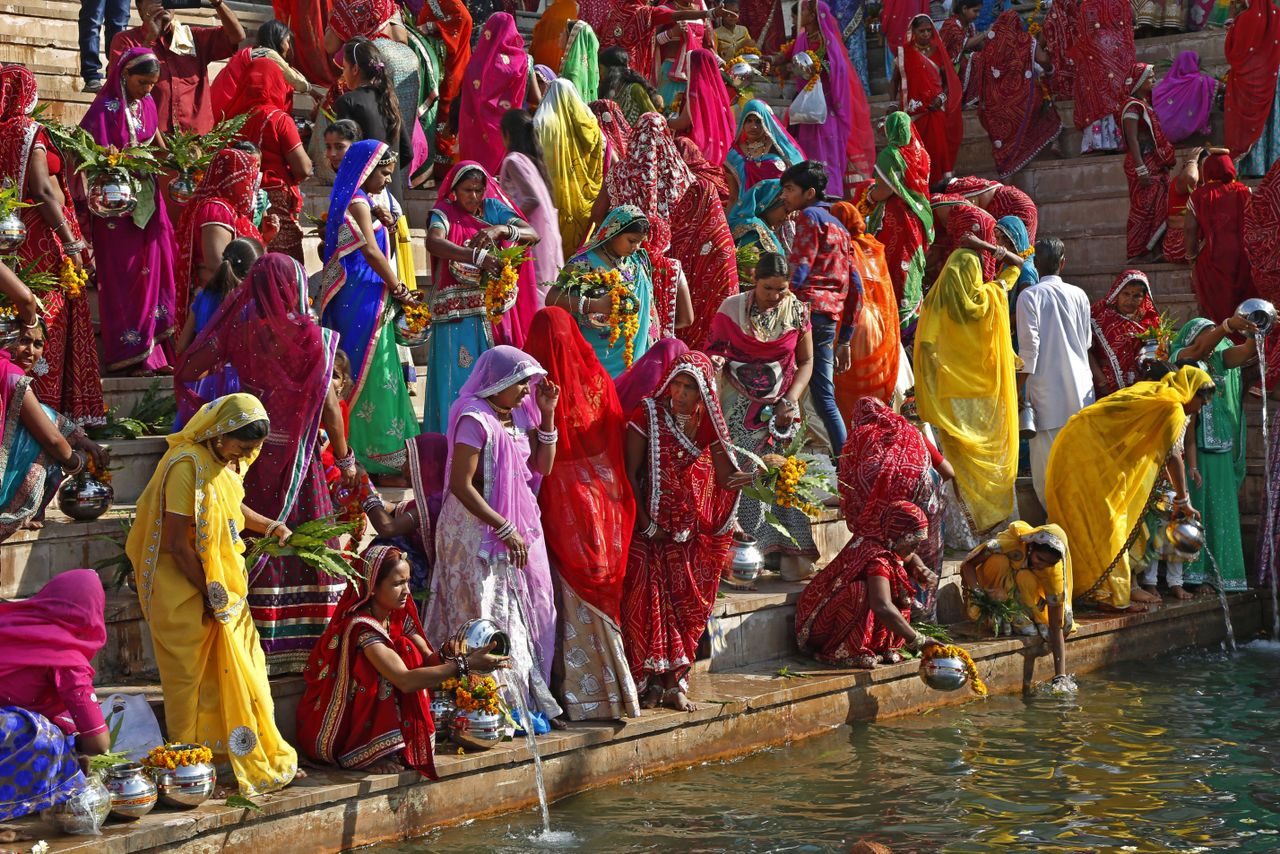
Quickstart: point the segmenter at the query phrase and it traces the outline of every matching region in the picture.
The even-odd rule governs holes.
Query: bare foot
[[[166,365],[155,370],[154,374],[158,376],[169,376],[175,374],[175,369],[171,366]]]
[[[29,519],[20,526],[23,530],[39,530],[43,529],[44,525],[43,521],[36,519]]]
[[[1182,586],[1179,585],[1170,587],[1170,592],[1177,600],[1190,600],[1194,598],[1193,594],[1186,590]]]
[[[1131,590],[1131,600],[1140,603],[1155,604],[1162,601],[1160,596],[1150,593],[1140,587]]]
[[[1095,606],[1101,611],[1112,614],[1135,613],[1145,613],[1148,609],[1147,604],[1139,604],[1135,602],[1124,608],[1119,608],[1108,604],[1100,603],[1095,603]]]
[[[653,709],[659,707],[662,697],[662,690],[658,685],[654,684],[649,686],[642,696],[640,705],[642,709]]]
[[[1162,600],[1155,585],[1142,585],[1141,589],[1145,591],[1153,596],[1155,596],[1157,600]]]
[[[397,774],[404,770],[401,764],[392,759],[384,759],[369,766],[364,770],[374,774]]]
[[[664,696],[666,698],[666,705],[670,708],[677,711],[691,712],[696,711],[698,707],[690,701],[685,693],[677,687],[664,692]]]
[[[568,730],[568,723],[559,717],[550,719],[550,725],[553,730]]]

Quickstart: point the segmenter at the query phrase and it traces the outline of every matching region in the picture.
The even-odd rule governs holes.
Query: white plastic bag
[[[131,761],[140,761],[152,748],[165,744],[158,722],[145,696],[140,694],[130,695],[115,693],[99,703],[109,731],[113,736],[112,751],[127,753]]]
[[[822,82],[819,78],[811,88],[801,90],[794,99],[789,111],[789,121],[794,124],[823,124],[827,120],[828,111]]]

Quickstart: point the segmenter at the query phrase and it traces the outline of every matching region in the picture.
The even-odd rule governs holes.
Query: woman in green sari
[[[1234,346],[1226,335],[1248,332],[1248,322],[1234,315],[1220,325],[1201,317],[1193,318],[1179,332],[1170,349],[1175,360],[1198,361],[1204,364],[1217,389],[1210,403],[1190,419],[1187,439],[1185,453],[1190,495],[1193,506],[1200,510],[1206,538],[1206,548],[1198,559],[1185,565],[1184,584],[1204,584],[1212,582],[1212,570],[1205,552],[1211,552],[1216,561],[1223,588],[1228,591],[1247,590],[1241,535],[1238,493],[1244,478],[1246,461],[1246,423],[1242,409],[1243,392],[1242,367],[1256,357],[1256,345],[1251,335],[1246,343]]]
[[[568,22],[565,33],[566,42],[559,72],[559,76],[572,82],[577,89],[583,101],[589,103],[598,99],[599,77],[598,53],[599,44],[596,34],[587,22],[578,20]]]

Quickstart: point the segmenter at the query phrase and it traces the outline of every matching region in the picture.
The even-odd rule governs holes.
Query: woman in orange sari
[[[891,402],[897,378],[901,348],[897,303],[886,260],[884,244],[866,232],[866,223],[856,206],[848,202],[837,202],[832,205],[831,211],[845,226],[851,238],[852,267],[858,274],[862,288],[862,311],[855,320],[856,328],[851,344],[851,364],[849,369],[835,375],[835,393],[837,405],[846,421],[850,418],[855,403],[860,397],[869,396],[885,402]]]
[[[960,146],[963,140],[962,89],[953,64],[930,17],[922,13],[911,20],[907,40],[897,48],[891,92],[903,111],[909,114],[930,158],[930,185],[944,183],[951,178]]]
[[[423,35],[439,40],[443,47],[444,57],[436,116],[437,122],[435,138],[434,170],[438,180],[452,167],[457,151],[457,118],[454,106],[458,99],[466,68],[471,58],[472,18],[464,0],[429,0],[423,6],[418,18],[418,25]]]

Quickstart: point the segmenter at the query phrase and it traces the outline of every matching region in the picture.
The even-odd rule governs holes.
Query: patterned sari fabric
[[[697,49],[689,53],[688,96],[684,108],[692,123],[686,133],[710,163],[717,167],[722,166],[734,138],[733,114],[728,92],[718,66],[718,59],[712,51]]]
[[[625,48],[630,58],[630,67],[648,80],[651,85],[658,85],[656,38],[658,33],[673,23],[673,10],[663,6],[650,6],[642,0],[620,0],[612,4],[598,27],[584,11],[583,17],[595,28],[602,49],[617,46]]]
[[[915,589],[901,557],[892,550],[902,541],[917,542],[927,535],[929,525],[924,513],[916,506],[905,501],[897,501],[886,507],[878,520],[877,529],[864,533],[850,542],[829,565],[817,574],[801,594],[796,611],[796,637],[799,647],[822,662],[842,667],[873,668],[878,662],[891,663],[901,660],[897,652],[907,640],[893,632],[875,616],[867,583],[870,577],[881,577],[889,582],[891,600],[906,621],[910,620]]]
[[[1072,49],[1079,37],[1079,0],[1055,0],[1043,20],[1044,47],[1049,54],[1054,71],[1048,78],[1047,83],[1050,94],[1057,100],[1073,99],[1076,70]]]
[[[458,147],[468,160],[477,161],[489,174],[496,174],[506,152],[499,124],[506,111],[523,107],[530,66],[523,40],[511,15],[503,12],[492,15],[484,24],[480,38],[465,69],[459,114]]]
[[[47,331],[43,373],[38,369],[33,388],[39,400],[80,425],[105,424],[102,385],[96,341],[87,295],[72,298],[59,289],[41,294]],[[60,212],[75,239],[81,239],[81,231],[71,203],[72,198],[67,177],[70,167],[47,133],[28,113],[36,105],[36,79],[31,71],[20,65],[8,65],[0,69],[0,176],[12,181],[23,193],[25,202],[32,203],[27,184],[32,152],[43,149],[47,171],[65,200]],[[44,220],[37,206],[18,210],[28,234],[15,253],[28,269],[58,276],[65,256],[60,236]]]
[[[723,175],[718,183],[699,176],[682,196],[673,211],[672,222],[680,226],[673,229],[672,241],[668,256],[678,262],[687,279],[694,311],[694,320],[690,326],[677,330],[676,334],[693,348],[705,340],[714,312],[723,300],[738,291],[736,249],[718,189],[723,183]],[[682,152],[688,144],[688,140],[677,140]],[[690,163],[695,173],[700,171]],[[692,159],[686,154],[686,162]]]
[[[183,380],[191,381],[196,370],[218,378],[231,370],[238,378],[240,389],[258,397],[269,416],[272,432],[243,482],[246,499],[257,512],[292,526],[334,513],[316,443],[338,341],[338,334],[317,324],[310,315],[306,274],[299,263],[275,252],[256,261],[244,282],[230,294],[182,358],[179,368]],[[294,557],[265,557],[251,569],[248,599],[271,673],[299,672],[343,591],[341,581],[317,572]],[[176,383],[184,411],[194,411],[219,398],[220,389]]]
[[[324,48],[324,33],[327,27],[331,6],[331,0],[272,0],[273,16],[288,26],[293,36],[295,61],[307,80],[319,85],[333,84],[340,75],[341,67],[335,67]]]
[[[150,629],[164,694],[167,734],[174,741],[201,743],[212,749],[216,763],[230,762],[242,795],[253,796],[278,790],[292,781],[297,769],[297,754],[278,732],[261,642],[248,607],[248,576],[244,562],[243,476],[253,462],[252,456],[232,466],[222,463],[209,448],[219,437],[267,417],[266,411],[253,395],[235,393],[204,406],[181,432],[167,437],[168,448],[138,502],[137,516],[125,547],[134,569],[142,612]],[[195,549],[207,582],[204,596],[162,546],[162,523],[167,512],[191,517],[196,532]]]
[[[772,252],[785,255],[789,252],[790,235],[784,235],[783,226],[789,225],[787,220],[776,231],[763,219],[767,212],[781,204],[781,189],[778,179],[767,179],[758,183],[739,197],[738,201],[728,213],[727,221],[737,247],[758,246],[760,252]]]
[[[573,84],[566,80],[553,80],[534,116],[534,131],[543,148],[554,202],[558,212],[563,251],[567,257],[575,253],[589,232],[592,207],[599,192],[604,176],[604,137],[594,115],[582,100]]]
[[[0,543],[9,538],[48,503],[61,480],[61,471],[21,422],[23,399],[32,382],[17,365],[11,363],[7,350],[0,350],[0,424],[4,425],[0,438]],[[42,406],[45,415],[63,437],[69,437],[77,428],[73,423],[48,407]]]
[[[907,42],[897,48],[896,55],[900,78],[900,109],[909,114],[930,159],[930,184],[935,183],[951,175],[964,136],[962,109],[963,91],[954,66],[934,26],[931,53],[926,54],[917,47],[908,33]]]
[[[1029,242],[1034,246],[1038,227],[1038,210],[1034,201],[1022,190],[1017,187],[992,180],[971,176],[951,179],[946,188],[946,193],[961,196],[984,209],[997,221],[1007,216],[1015,216],[1021,220],[1028,233]],[[990,192],[987,202],[982,200]]]
[[[718,442],[727,448],[732,439],[722,415],[715,384],[715,370],[707,355],[694,351],[678,357],[665,378],[632,414],[628,428],[645,435],[647,448],[638,501],[644,502],[649,517],[666,535],[661,539],[632,538],[624,584],[621,611],[624,645],[633,677],[640,694],[665,674],[673,674],[682,690],[688,691],[687,677],[716,598],[721,573],[728,563],[738,495],[718,485],[711,456],[713,444]],[[670,408],[668,386],[677,373],[692,378],[701,396],[699,425],[692,439],[677,423]]]
[[[851,346],[851,367],[835,376],[835,397],[842,416],[849,418],[857,401],[866,395],[886,402],[891,401],[898,376],[901,347],[897,305],[885,257],[885,248],[877,239],[867,233],[865,221],[856,207],[849,202],[836,202],[830,210],[845,226],[850,235],[852,263],[860,278],[862,286],[862,309],[857,319]]]
[[[763,55],[767,56],[777,53],[785,40],[784,13],[781,0],[740,0],[740,12],[742,25],[746,26]]]
[[[1211,113],[1218,84],[1216,78],[1201,71],[1199,55],[1194,51],[1188,50],[1179,53],[1168,73],[1154,86],[1152,99],[1155,111],[1170,142],[1176,143],[1198,134],[1211,133]]]
[[[564,52],[561,42],[570,21],[581,16],[590,26],[600,23],[598,19],[593,22],[588,16],[590,1],[579,4],[573,0],[553,0],[542,12],[533,28],[530,44],[530,52],[535,63],[553,70],[559,69]]]
[[[434,169],[437,177],[442,177],[452,164],[457,144],[456,132],[450,130],[450,117],[460,93],[465,72],[471,57],[472,18],[464,0],[426,0],[418,16],[418,27],[433,26],[428,40],[438,42],[442,49],[442,63],[436,110],[436,124],[434,137],[435,157]]]
[[[1025,29],[1018,13],[1011,10],[1002,14],[993,27],[987,45],[982,49],[981,100],[977,115],[991,138],[993,159],[1002,180],[1020,170],[1044,148],[1054,142],[1062,131],[1061,119],[1053,102],[1046,99],[1035,61],[1037,42]]]
[[[330,622],[311,653],[304,672],[306,685],[297,710],[297,738],[302,752],[314,761],[356,771],[390,758],[434,780],[434,722],[430,711],[431,697],[427,690],[403,693],[382,676],[363,651],[378,644],[389,647],[409,670],[438,663],[438,655],[424,655],[415,638],[430,650],[412,598],[382,621],[374,618],[370,603],[382,566],[401,560],[401,552],[387,546],[369,546],[355,565],[361,579],[360,585],[348,584]]]
[[[599,51],[599,44],[594,30],[584,21],[576,21],[569,32],[566,47],[559,69],[559,76],[568,80],[574,84],[584,102],[591,102],[597,100],[600,75],[597,56]]]
[[[1126,231],[1126,245],[1127,257],[1136,258],[1159,249],[1166,230],[1170,171],[1176,160],[1175,150],[1165,137],[1154,111],[1146,101],[1131,97],[1124,104],[1116,122],[1123,128],[1124,118],[1136,118],[1139,124],[1138,133],[1143,148],[1139,153],[1129,152],[1124,159],[1124,168],[1129,187],[1130,205]],[[1143,74],[1151,73],[1151,67],[1138,65],[1129,74],[1135,85],[1140,83]],[[1138,155],[1149,173],[1145,181],[1138,175],[1135,160]]]
[[[630,204],[640,209],[649,221],[649,233],[644,245],[652,255],[665,255],[671,246],[673,214],[684,195],[696,182],[694,175],[681,157],[666,121],[656,113],[646,113],[637,121],[629,139],[625,158],[615,163],[604,183],[612,208]]]
[[[623,581],[635,520],[635,499],[627,478],[624,454],[625,420],[612,380],[566,310],[550,306],[535,315],[528,353],[547,369],[547,376],[562,389],[554,425],[559,435],[554,470],[542,480],[538,495],[550,564],[560,581],[560,660],[563,670],[562,703],[571,720],[614,719],[638,715],[638,699],[628,670],[619,623]]]
[[[935,235],[933,215],[929,200],[930,157],[908,115],[899,111],[888,115],[885,124],[886,144],[877,157],[875,172],[878,184],[883,184],[893,192],[888,198],[876,204],[868,218],[867,227],[884,246],[886,262],[897,302],[901,326],[904,331],[913,326],[921,306],[927,250]]]
[[[372,474],[398,473],[404,459],[404,441],[420,432],[402,375],[394,337],[391,287],[366,261],[362,252],[365,240],[350,211],[353,204],[372,204],[361,187],[388,152],[386,144],[375,140],[363,140],[354,144],[343,159],[331,194],[324,250],[325,267],[322,271],[322,293],[316,304],[324,326],[340,334],[341,346],[351,361],[353,386],[347,397],[351,413],[349,443],[361,464]],[[377,251],[389,255],[389,231],[374,217],[372,227]]]
[[[1139,365],[1138,358],[1141,342],[1136,336],[1159,325],[1159,316],[1151,297],[1151,290],[1146,274],[1136,270],[1127,270],[1118,275],[1106,296],[1091,306],[1093,337],[1092,354],[1104,377],[1105,385],[1096,390],[1099,398],[1133,384],[1137,380]],[[1140,282],[1144,288],[1144,297],[1139,309],[1132,317],[1121,314],[1115,307],[1115,300],[1123,288],[1132,282]]]
[[[1230,68],[1224,101],[1224,143],[1234,157],[1242,157],[1261,136],[1271,109],[1280,69],[1280,12],[1268,0],[1249,0],[1247,8],[1237,16],[1227,34],[1225,45],[1226,58]]]
[[[1247,208],[1251,195],[1250,187],[1236,179],[1235,167],[1229,155],[1221,154],[1208,157],[1203,164],[1203,183],[1192,193],[1187,212],[1195,216],[1201,239],[1200,249],[1193,266],[1193,284],[1198,301],[1208,317],[1218,324],[1234,313],[1242,301],[1258,295],[1252,277],[1243,234]]]
[[[1253,192],[1245,211],[1242,238],[1249,261],[1255,286],[1262,297],[1274,303],[1280,302],[1280,165],[1273,165]]]
[[[789,292],[778,305],[764,312],[756,306],[754,290],[728,297],[713,317],[703,352],[724,358],[718,391],[734,444],[760,455],[779,452],[782,444],[771,438],[770,421],[773,410],[793,386],[797,343],[811,330],[808,307]],[[765,504],[745,497],[740,501],[737,519],[739,528],[755,538],[762,553],[793,555],[816,559],[819,553],[812,536],[812,525],[807,515],[798,509]],[[766,511],[772,514],[791,532],[788,538],[765,520]]]
[[[966,24],[962,23],[957,15],[953,14],[945,20],[939,30],[939,36],[949,56],[953,58],[963,94],[963,104],[970,107],[979,101],[981,84],[985,70],[983,60],[986,48],[982,48],[982,54],[975,50],[965,50],[965,43],[979,33],[974,23]]]
[[[0,821],[11,821],[62,803],[85,787],[86,782],[77,759],[74,737],[65,733],[46,717],[26,709],[12,706],[0,706]]]
[[[1077,129],[1083,130],[1098,120],[1117,113],[1137,82],[1132,76],[1136,56],[1133,38],[1133,15],[1130,0],[1080,0],[1075,25],[1074,40],[1064,49],[1074,71],[1074,122]]]
[[[607,160],[611,166],[627,156],[628,142],[632,132],[632,128],[620,106],[614,101],[597,99],[588,104],[597,119],[601,132],[604,136],[609,155]]]
[[[760,181],[768,179],[778,179],[787,168],[804,160],[804,154],[775,116],[766,102],[754,98],[745,104],[739,116],[733,144],[726,157],[725,164],[737,178],[737,190],[739,197]],[[762,124],[765,136],[763,145],[752,146],[745,138],[745,126],[749,118],[754,117]]]
[[[928,275],[928,279],[934,279],[955,249],[962,248],[959,238],[967,232],[989,243],[993,243],[995,239],[996,220],[991,214],[960,196],[949,194],[934,194],[931,199],[935,222],[940,227],[935,235],[935,242],[930,248],[930,259],[936,259],[936,267],[931,266]],[[984,250],[976,253],[981,261],[984,280],[991,280],[997,271],[994,255]],[[945,215],[946,225],[941,224]]]

